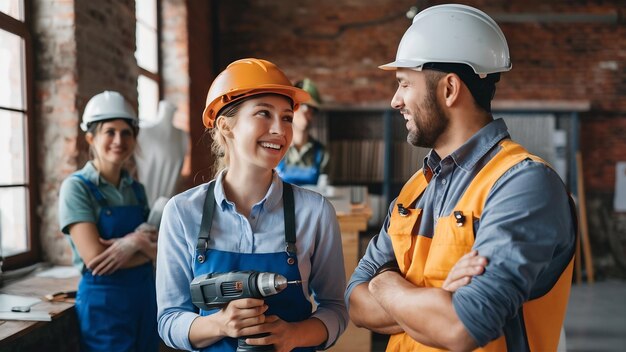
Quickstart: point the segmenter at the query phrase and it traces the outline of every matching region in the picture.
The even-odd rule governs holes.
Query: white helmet
[[[378,67],[384,70],[394,70],[398,68],[412,68],[420,71],[424,63],[457,63],[469,65],[475,73],[483,77],[488,74],[509,71],[512,67],[506,38],[494,20],[482,11],[468,6],[456,4],[447,4],[430,7],[422,11],[415,16],[412,24],[405,33],[399,44],[395,61]]]
[[[124,119],[129,120],[134,127],[138,126],[138,119],[132,107],[120,93],[113,91],[105,91],[92,97],[87,104],[83,113],[82,122],[80,126],[83,131],[87,131],[89,125],[93,122],[115,119]]]

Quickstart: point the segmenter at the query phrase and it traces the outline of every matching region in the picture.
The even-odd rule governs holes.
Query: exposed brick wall
[[[35,58],[35,111],[37,126],[37,164],[39,168],[35,171],[38,176],[40,191],[40,202],[37,208],[40,224],[39,228],[40,232],[44,258],[60,262],[70,262],[71,258],[66,242],[58,228],[57,214],[58,191],[60,183],[70,173],[77,169],[78,151],[76,147],[78,135],[78,124],[76,104],[76,97],[78,89],[77,81],[76,48],[74,26],[74,4],[70,2],[59,2],[50,0],[34,1],[33,16],[36,60]]]
[[[293,81],[306,76],[315,80],[327,103],[354,105],[369,103],[387,104],[393,93],[395,81],[387,72],[376,69],[377,65],[391,61],[395,56],[397,45],[403,33],[410,23],[404,14],[416,2],[406,0],[396,1],[378,0],[366,1],[333,1],[327,0],[288,2],[277,0],[220,2],[219,26],[220,30],[220,67],[224,67],[235,59],[252,56],[268,59],[282,68]]]
[[[57,218],[58,193],[61,182],[70,174],[83,166],[88,159],[88,147],[79,127],[82,111],[91,96],[106,89],[119,91],[136,107],[137,96],[136,83],[138,72],[134,56],[135,46],[135,29],[134,0],[91,1],[87,0],[63,1],[35,0],[33,21],[36,41],[35,87],[36,91],[35,106],[37,117],[39,174],[41,201],[38,208],[40,219],[40,230],[44,259],[56,263],[70,264],[71,254],[67,241],[59,230]]]

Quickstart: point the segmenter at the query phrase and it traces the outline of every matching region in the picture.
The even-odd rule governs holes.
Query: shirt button
[[[446,185],[447,181],[446,179],[442,179],[441,183],[442,185]]]

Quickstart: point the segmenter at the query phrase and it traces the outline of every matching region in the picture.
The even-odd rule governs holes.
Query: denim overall
[[[79,284],[75,305],[81,330],[81,351],[157,351],[159,342],[157,327],[156,291],[152,263],[147,263],[136,267],[125,269],[119,269],[112,274],[94,276],[84,266],[82,278]],[[134,231],[147,217],[147,205],[146,198],[139,184],[133,180],[132,187],[139,205],[111,207],[95,184],[81,175],[73,174],[86,185],[101,207],[97,225],[100,236],[104,239],[120,238]]]
[[[293,192],[290,184],[283,182],[283,200],[285,224],[285,251],[274,253],[255,253],[249,254],[208,249],[208,243],[210,239],[210,232],[216,203],[214,193],[214,180],[209,186],[204,205],[203,214],[194,263],[194,277],[204,274],[216,272],[225,272],[241,270],[249,270],[278,273],[284,276],[289,280],[302,280],[298,269],[296,252],[295,215]],[[312,315],[312,304],[304,295],[301,287],[289,284],[286,289],[276,295],[265,298],[265,302],[269,308],[264,315],[276,315],[286,322],[295,322],[307,319]],[[203,349],[203,351],[209,351],[232,352],[237,350],[237,339],[226,337]],[[210,311],[200,310],[202,316],[211,315],[219,310],[215,309]],[[315,351],[314,347],[293,349],[295,351]]]
[[[287,165],[285,157],[281,160],[276,169],[280,176],[284,181],[298,185],[316,185],[320,174],[321,165],[324,154],[321,145],[316,142],[313,147],[314,149],[314,164],[310,166],[305,166]]]

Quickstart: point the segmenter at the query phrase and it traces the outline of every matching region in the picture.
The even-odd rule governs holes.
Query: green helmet
[[[311,79],[305,77],[304,79],[295,83],[295,86],[302,89],[311,95],[311,99],[302,103],[316,108],[320,108],[322,104],[322,100],[321,100],[319,92],[316,86]]]

